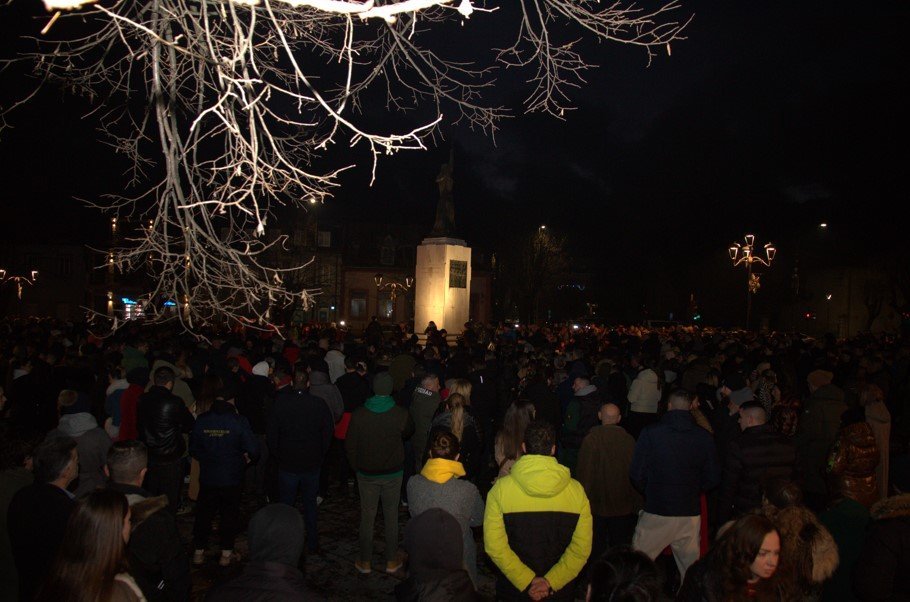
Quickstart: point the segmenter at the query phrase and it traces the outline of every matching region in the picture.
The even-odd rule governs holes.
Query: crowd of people
[[[420,335],[371,328],[361,334],[326,325],[289,328],[285,332],[213,329],[194,334],[135,322],[102,339],[82,324],[34,319],[0,321],[0,357],[7,370],[0,397],[0,599],[137,601],[146,600],[306,600],[326,598],[306,583],[307,562],[321,556],[319,506],[330,496],[356,496],[361,521],[348,529],[358,551],[345,568],[353,578],[379,571],[399,577],[393,594],[400,600],[480,600],[484,575],[494,575],[497,600],[894,600],[910,596],[910,496],[910,350],[910,339],[897,335],[861,335],[851,339],[682,327],[666,328],[468,324],[457,338],[430,326]],[[191,592],[193,566],[243,567],[205,592]],[[189,541],[178,530],[179,515],[194,520]],[[234,543],[244,533],[250,549],[240,557]],[[402,510],[409,515],[403,535],[398,532]],[[374,530],[381,505],[383,531]]]

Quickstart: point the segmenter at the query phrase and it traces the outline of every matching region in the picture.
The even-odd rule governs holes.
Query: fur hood
[[[839,555],[837,545],[827,528],[822,525],[811,511],[801,506],[795,506],[778,510],[769,505],[763,512],[772,520],[780,532],[782,547],[782,556],[787,555],[798,575],[816,584],[821,583],[831,577],[839,565]]]
[[[884,499],[875,504],[872,508],[870,513],[873,520],[882,520],[903,517],[910,517],[910,494],[903,494]]]
[[[167,496],[163,495],[146,498],[138,495],[132,494],[127,496],[128,500],[130,504],[132,529],[135,529],[150,516],[168,506],[168,501]]]

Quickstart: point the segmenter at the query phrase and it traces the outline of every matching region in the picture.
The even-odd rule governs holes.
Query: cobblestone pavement
[[[309,586],[329,600],[394,600],[393,587],[407,576],[403,570],[394,576],[384,573],[383,540],[383,523],[381,509],[376,519],[373,573],[364,576],[353,569],[358,547],[359,499],[351,493],[333,490],[319,508],[320,555],[307,557],[302,566]],[[206,593],[212,586],[237,574],[242,570],[242,563],[248,556],[245,523],[260,505],[245,495],[243,519],[244,529],[234,546],[242,561],[231,567],[223,568],[218,565],[217,538],[213,532],[205,565],[193,571],[193,600],[203,600]],[[488,561],[483,552],[480,531],[475,531],[478,547],[480,580],[479,591],[489,599],[493,600],[494,584],[490,569],[484,563]],[[178,527],[191,555],[191,537],[194,514],[189,513],[178,516]],[[404,527],[408,519],[407,509],[402,506],[399,510],[399,540],[403,537]]]

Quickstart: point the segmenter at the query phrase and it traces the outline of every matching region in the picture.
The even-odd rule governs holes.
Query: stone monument
[[[422,333],[431,320],[440,329],[444,329],[451,335],[460,334],[469,318],[471,271],[471,250],[464,240],[455,237],[453,186],[454,188],[454,148],[450,153],[449,162],[443,165],[436,180],[439,190],[439,197],[433,229],[417,248],[415,276],[415,332]]]

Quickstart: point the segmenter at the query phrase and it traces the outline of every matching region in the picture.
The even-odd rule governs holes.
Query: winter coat
[[[487,554],[502,573],[497,582],[497,599],[514,600],[526,599],[525,591],[535,576],[545,576],[555,593],[547,600],[574,600],[575,580],[582,570],[591,552],[593,523],[588,500],[582,485],[570,477],[569,469],[557,463],[554,457],[529,454],[518,459],[508,476],[498,479],[488,494],[484,522],[484,545]]]
[[[16,467],[0,471],[0,600],[18,600],[18,576],[9,537],[8,512],[12,498],[18,491],[32,484],[33,480],[32,473],[23,467]]]
[[[112,382],[106,390],[105,397],[105,415],[110,419],[110,424],[105,423],[105,429],[113,440],[119,440],[119,430],[121,422],[121,407],[120,402],[124,391],[129,387],[129,383],[124,379],[120,379]]]
[[[432,391],[418,386],[413,394],[409,410],[414,426],[414,430],[411,441],[416,461],[416,468],[419,472],[422,467],[430,429],[433,419],[441,403],[441,398],[438,392]]]
[[[156,370],[162,367],[170,368],[174,372],[175,376],[173,387],[171,392],[178,397],[182,399],[186,408],[191,409],[195,406],[195,399],[190,387],[183,379],[178,376],[180,372],[175,365],[164,360],[158,359],[154,363],[150,372],[151,378],[149,389],[154,385],[154,374]]]
[[[682,585],[675,598],[676,602],[727,602],[733,600],[747,600],[746,592],[740,590],[737,597],[727,596],[723,589],[723,585],[720,581],[718,571],[714,570],[712,564],[716,566],[716,561],[713,554],[710,552],[688,568]],[[771,584],[764,584],[763,588],[754,599],[758,602],[784,602],[787,598],[783,585],[778,581]]]
[[[174,516],[170,513],[166,496],[154,496],[139,487],[118,483],[110,483],[107,488],[125,494],[130,505],[132,530],[128,546],[130,572],[149,602],[186,600],[189,595],[191,582],[188,558],[179,534]]]
[[[464,566],[470,575],[473,583],[477,583],[477,570],[476,547],[471,528],[482,526],[485,506],[476,485],[457,477],[464,476],[465,472],[460,462],[438,458],[434,458],[427,461],[421,473],[410,478],[407,484],[408,509],[413,518],[430,508],[441,508],[453,516],[461,526],[464,545]]]
[[[476,421],[469,408],[465,408],[462,431],[460,439],[460,458],[466,472],[466,479],[472,481],[477,477],[481,467],[483,448],[483,438]],[[452,414],[447,411],[442,411],[433,419],[427,441],[427,446],[422,457],[423,462],[428,458],[428,447],[436,433],[440,431],[451,431],[452,423]]]
[[[827,491],[824,473],[830,451],[836,439],[840,424],[840,416],[847,408],[842,390],[834,385],[825,385],[813,392],[803,405],[797,426],[795,441],[797,446],[799,469],[804,480],[804,492],[824,495]]]
[[[76,440],[79,458],[79,480],[74,495],[79,498],[106,484],[106,478],[104,471],[108,451],[112,443],[111,439],[105,430],[99,427],[94,416],[86,412],[61,415],[57,428],[47,434],[46,441],[60,437],[70,437]]]
[[[793,478],[796,460],[796,448],[790,440],[773,432],[769,423],[746,428],[739,437],[730,443],[724,463],[722,481],[718,497],[718,524],[722,524],[732,517],[740,515],[761,506],[764,487],[768,480],[778,477]]]
[[[869,508],[878,500],[878,489],[875,470],[879,460],[879,454],[871,428],[865,421],[842,427],[828,460],[827,471],[831,478],[833,491],[855,500]]]
[[[589,385],[575,392],[575,393],[567,408],[563,429],[562,445],[574,449],[580,449],[583,440],[591,428],[599,424],[597,414],[602,403],[602,398],[595,385]]]
[[[298,568],[283,563],[254,561],[246,563],[241,574],[227,582],[210,590],[205,599],[214,602],[307,602],[322,598],[309,589],[302,573]]]
[[[465,570],[451,571],[440,569],[432,571],[426,571],[416,575],[411,575],[404,581],[395,587],[394,591],[396,599],[400,602],[478,602],[485,599],[476,592],[469,575]]]
[[[252,431],[247,420],[238,414],[233,406],[222,400],[216,400],[211,410],[200,415],[195,424],[190,440],[190,455],[200,462],[200,484],[204,486],[217,487],[230,487],[240,485],[247,462],[244,453],[254,462],[259,456],[259,443]]]
[[[194,419],[181,399],[164,387],[154,386],[139,398],[137,421],[139,440],[145,443],[148,449],[149,465],[153,466],[158,463],[165,463],[177,461],[186,452],[186,444],[182,434],[192,432]]]
[[[336,384],[338,379],[345,374],[345,356],[340,350],[328,350],[324,358],[329,368],[329,379],[332,384]]]
[[[838,548],[839,565],[833,576],[825,582],[822,599],[826,602],[844,602],[858,600],[852,589],[852,578],[856,563],[861,553],[870,519],[869,509],[856,501],[846,497],[841,499],[830,508],[819,515],[819,519],[830,532]]]
[[[854,590],[860,599],[871,602],[889,600],[910,600],[910,518],[910,493],[887,498],[877,503],[872,509],[871,514],[873,521],[866,538],[862,553],[856,565],[853,578]]]
[[[632,383],[627,397],[629,402],[631,411],[642,413],[656,413],[658,408],[658,404],[661,398],[661,391],[658,387],[659,383],[657,373],[650,369],[645,369],[640,371]]]
[[[629,471],[635,447],[635,440],[620,425],[603,425],[592,428],[582,443],[578,458],[577,471],[577,479],[583,485],[591,505],[591,511],[594,516],[605,517],[627,516],[636,512],[642,507],[642,496],[632,487],[629,477]]]
[[[266,430],[267,413],[271,408],[275,392],[274,385],[268,377],[254,374],[247,377],[236,399],[237,409],[240,415],[246,417],[254,434],[264,434]]]
[[[377,396],[371,398],[353,413],[345,441],[345,448],[350,465],[361,474],[375,476],[397,474],[403,470],[404,460],[404,440],[411,436],[414,431],[414,424],[408,411],[396,405],[391,396]]]
[[[332,414],[334,423],[337,423],[341,419],[345,409],[343,398],[337,386],[331,383],[329,375],[323,372],[313,370],[310,375],[309,393],[314,396],[323,399],[328,406]]]
[[[371,395],[369,383],[366,378],[356,372],[349,372],[339,377],[335,384],[341,394],[344,404],[344,412],[350,413],[363,404]]]
[[[411,354],[403,353],[395,356],[390,362],[388,371],[393,379],[393,391],[399,391],[410,377],[416,362],[415,358]]]
[[[644,511],[663,516],[700,516],[700,494],[717,486],[720,481],[720,469],[711,435],[696,424],[690,412],[683,410],[671,410],[664,415],[659,422],[648,426],[643,430],[636,444],[630,469],[630,477],[638,489],[644,493],[645,498]]]
[[[833,575],[839,563],[839,556],[837,546],[831,534],[809,509],[801,506],[795,506],[779,509],[769,505],[762,508],[761,512],[772,520],[779,533],[781,541],[781,548],[778,575],[779,582],[788,586],[796,599],[804,599],[816,596],[822,583]]]
[[[876,470],[876,480],[878,485],[879,499],[883,499],[888,496],[889,486],[890,433],[891,429],[891,418],[890,413],[883,402],[876,402],[865,407],[865,418],[872,430],[879,453],[880,460]]]
[[[310,394],[306,391],[292,390],[278,394],[268,425],[267,440],[271,455],[277,458],[279,469],[287,472],[298,473],[314,470],[322,465],[331,440],[333,425],[331,412],[323,400]]]
[[[122,392],[119,400],[120,406],[120,420],[117,441],[135,440],[139,438],[138,423],[138,408],[139,400],[144,392],[144,388],[140,385],[136,384],[130,384],[128,388]]]
[[[136,368],[148,368],[149,366],[146,356],[136,348],[129,346],[123,346],[122,353],[121,365],[124,374],[125,374]]]

